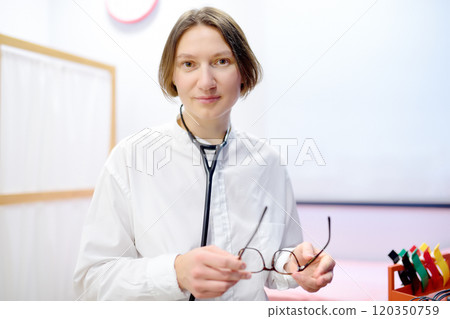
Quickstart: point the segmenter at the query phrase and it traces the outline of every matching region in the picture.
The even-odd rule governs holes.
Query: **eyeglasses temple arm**
[[[304,265],[298,267],[298,271],[302,271],[306,268],[317,259],[318,256],[325,250],[329,243],[331,238],[331,220],[329,216],[328,217],[328,234],[329,234],[327,243],[325,245],[320,251],[319,253],[318,253]]]
[[[250,243],[254,237],[258,230],[265,214],[267,210],[267,205],[264,209],[264,210],[261,216],[256,228],[253,233],[246,245],[245,244],[244,249],[247,248]]]

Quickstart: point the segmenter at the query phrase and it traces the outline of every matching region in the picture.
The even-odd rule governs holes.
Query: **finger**
[[[300,244],[300,253],[299,251],[302,260],[305,261],[307,261],[314,257],[315,253],[314,252],[314,248],[311,243],[307,242],[302,242],[304,243]]]
[[[217,269],[218,280],[238,282],[240,280],[249,279],[251,278],[251,274],[250,272],[240,271],[232,271],[220,269],[218,271]]]
[[[315,274],[320,276],[321,275],[326,274],[332,272],[334,268],[336,263],[335,262],[329,255],[325,254],[320,258],[319,263],[315,272]]]
[[[210,251],[211,255],[205,256],[204,263],[208,266],[213,268],[217,268],[233,270],[237,271],[244,270],[246,266],[244,262],[237,257],[225,251]]]
[[[297,273],[292,275],[293,277],[296,281],[302,288],[308,292],[314,292],[318,291],[321,287],[318,286],[318,282],[317,278],[314,278],[310,276],[305,276],[305,274],[303,273]]]
[[[321,250],[313,246],[313,251],[314,255],[317,255],[320,251]]]
[[[316,284],[321,288],[327,285],[331,282],[333,278],[333,274],[331,271],[320,276],[317,280]]]
[[[220,269],[208,267],[204,267],[197,275],[197,278],[201,278],[205,280],[223,281],[227,281],[236,282],[242,279],[247,279],[251,278],[251,273],[242,271],[232,271],[225,269]]]
[[[206,281],[199,282],[195,290],[194,296],[195,294],[196,298],[213,298],[218,297],[222,295],[230,288],[236,284],[236,282],[212,281],[214,280],[204,280]]]

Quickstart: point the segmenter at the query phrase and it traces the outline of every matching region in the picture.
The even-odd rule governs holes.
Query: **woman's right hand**
[[[241,279],[251,279],[251,273],[244,271],[246,266],[244,262],[240,260],[235,256],[215,246],[207,246],[194,249],[185,254],[176,257],[174,265],[177,276],[178,284],[181,289],[185,289],[192,293],[197,298],[212,298],[220,296]]]

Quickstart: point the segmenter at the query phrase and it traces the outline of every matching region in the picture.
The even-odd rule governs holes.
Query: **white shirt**
[[[203,218],[206,178],[199,151],[191,142],[186,132],[175,122],[151,129],[146,129],[120,142],[111,153],[99,178],[83,230],[80,251],[74,278],[79,299],[114,300],[188,300],[190,293],[179,288],[174,267],[175,257],[200,246]],[[278,154],[267,144],[256,138],[232,129],[226,146],[221,151],[213,179],[208,245],[214,245],[235,255],[243,248],[256,228],[264,208],[268,207],[266,214],[250,246],[259,249],[264,256],[267,267],[271,267],[272,255],[277,249],[294,247],[303,241],[291,185],[285,167],[281,166]],[[274,270],[251,275],[251,280],[241,280],[216,300],[267,300],[264,287],[283,289],[298,286],[291,276],[277,274]],[[285,264],[288,256],[279,262]]]

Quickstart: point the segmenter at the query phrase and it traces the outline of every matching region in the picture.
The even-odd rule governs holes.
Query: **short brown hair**
[[[246,96],[256,85],[260,81],[262,74],[262,70],[261,66],[248,43],[244,33],[238,24],[226,13],[218,9],[210,7],[203,7],[205,8],[191,10],[184,13],[178,20],[171,31],[165,45],[161,59],[159,69],[159,82],[165,96],[169,98],[178,96],[177,90],[173,82],[173,77],[176,49],[181,36],[189,29],[194,26],[202,24],[216,28],[222,35],[225,41],[231,49],[236,60],[242,79],[241,96]]]

